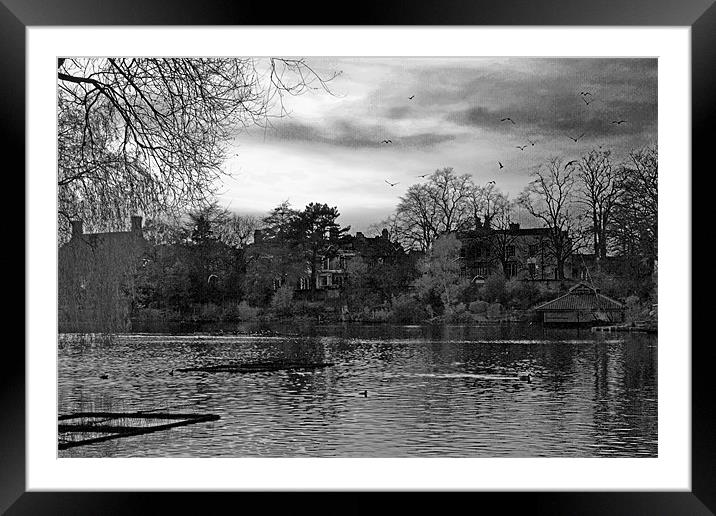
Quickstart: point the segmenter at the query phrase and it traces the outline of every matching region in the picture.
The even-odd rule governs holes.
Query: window
[[[530,244],[529,247],[528,254],[529,252],[529,257],[534,257],[538,254],[539,250],[539,246],[538,245]]]
[[[531,278],[535,278],[536,274],[536,264],[534,263],[530,263],[529,262],[528,267],[529,274]]]
[[[327,275],[323,276],[321,276],[320,281],[321,286],[328,286],[330,283],[329,279],[331,278]]]
[[[478,246],[474,248],[474,251],[475,257],[481,257],[482,255],[482,248]]]
[[[299,289],[302,290],[309,290],[309,285],[310,281],[308,278],[302,277],[301,277],[299,281]]]
[[[514,257],[515,255],[515,246],[513,245],[508,245],[506,248],[506,256],[509,257]]]
[[[511,262],[506,265],[506,268],[505,273],[506,277],[510,278],[517,275],[519,268],[518,269],[518,264],[513,262]]]

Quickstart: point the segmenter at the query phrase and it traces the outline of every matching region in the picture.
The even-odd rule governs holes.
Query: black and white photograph
[[[57,58],[57,457],[62,458],[293,458],[659,458],[658,337],[658,59],[649,57],[265,57],[129,57],[70,56]]]

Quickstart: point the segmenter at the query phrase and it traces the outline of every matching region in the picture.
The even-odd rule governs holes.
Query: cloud
[[[321,144],[353,148],[379,148],[388,145],[392,147],[412,147],[427,148],[454,139],[455,135],[436,132],[418,132],[401,135],[395,135],[384,126],[378,125],[364,125],[348,120],[342,119],[324,123],[313,122],[309,123],[294,121],[280,121],[267,131],[267,136],[275,141],[294,142],[300,142],[308,144]],[[393,142],[387,145],[382,142],[388,138]]]

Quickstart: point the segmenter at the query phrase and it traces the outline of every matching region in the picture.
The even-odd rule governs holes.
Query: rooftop
[[[586,283],[579,283],[573,287],[564,295],[535,307],[536,311],[588,311],[592,310],[613,311],[624,310],[624,305],[617,301],[605,295],[600,293],[598,289]]]

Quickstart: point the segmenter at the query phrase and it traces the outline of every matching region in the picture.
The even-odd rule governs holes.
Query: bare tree
[[[590,231],[592,235],[594,252],[598,268],[607,255],[609,234],[612,214],[621,193],[620,169],[613,166],[610,150],[593,149],[580,159],[578,164],[579,194],[579,199],[584,205],[591,220]]]
[[[451,167],[435,170],[425,183],[411,185],[397,207],[393,226],[397,232],[398,240],[407,248],[416,248],[426,252],[438,236],[466,228],[472,221],[471,201],[475,187],[469,175],[457,175]]]
[[[409,187],[405,195],[400,198],[400,202],[397,207],[395,217],[395,227],[397,231],[398,241],[407,248],[416,248],[422,251],[427,251],[440,233],[440,214],[437,206],[433,201],[427,186],[422,184],[416,184]]]
[[[658,240],[658,151],[656,145],[630,152],[629,161],[625,166],[620,182],[620,187],[623,192],[615,205],[612,218],[613,239],[616,249],[621,255],[634,258],[641,262],[646,270],[646,274],[653,274],[657,258]]]
[[[469,209],[472,217],[471,224],[473,228],[477,228],[481,225],[487,228],[489,228],[493,219],[497,213],[503,212],[509,203],[507,196],[497,188],[493,182],[483,186],[474,186],[469,194],[468,203]]]
[[[573,161],[564,165],[561,158],[552,158],[542,164],[531,172],[533,179],[524,190],[518,201],[530,214],[541,222],[543,226],[549,229],[549,254],[554,258],[556,266],[555,273],[555,279],[564,279],[564,266],[567,261],[581,246],[583,239],[582,218],[576,205],[575,169]]]
[[[268,123],[269,117],[286,115],[283,103],[284,95],[298,95],[313,89],[327,89],[327,84],[335,75],[323,78],[301,59],[270,59],[261,62],[244,58],[104,58],[76,59],[60,58],[58,62],[58,215],[61,230],[66,232],[70,219],[83,218],[89,227],[109,227],[124,223],[130,213],[142,213],[146,216],[179,211],[204,205],[212,199],[227,151],[227,144],[241,128]]]
[[[426,192],[436,207],[439,215],[439,225],[438,229],[441,234],[449,233],[457,230],[464,226],[470,219],[469,200],[475,187],[469,174],[457,175],[451,167],[436,170],[429,178]]]
[[[252,241],[253,237],[254,231],[263,227],[261,218],[251,215],[244,215],[233,213],[227,216],[227,219],[220,230],[220,240],[233,247],[238,248],[243,248]]]
[[[490,218],[490,227],[493,231],[488,234],[488,243],[490,251],[489,255],[493,260],[497,260],[502,268],[503,273],[508,277],[508,267],[511,262],[516,263],[510,259],[517,255],[520,248],[520,240],[518,237],[518,231],[515,230],[512,224],[514,212],[514,203],[509,201],[506,196],[503,196],[503,202],[497,204]]]

